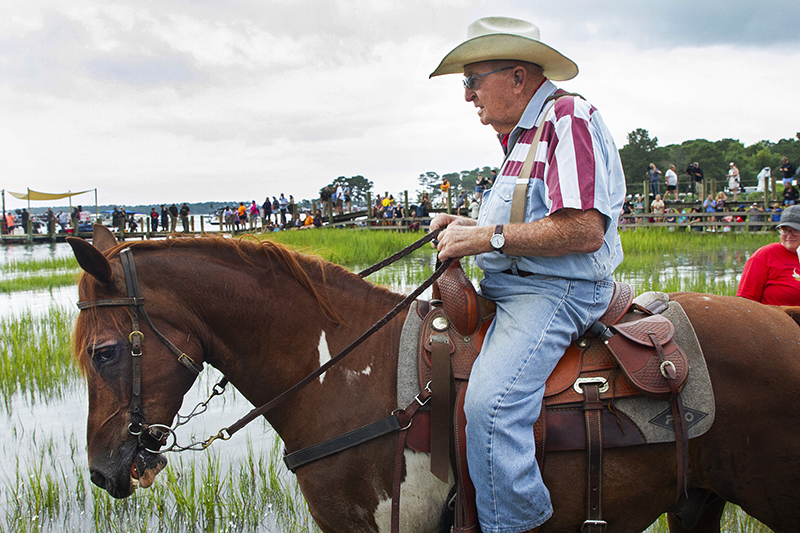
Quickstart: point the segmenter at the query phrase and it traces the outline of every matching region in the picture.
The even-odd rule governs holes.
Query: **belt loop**
[[[515,259],[511,259],[511,266],[510,270],[511,270],[513,275],[518,276],[519,276],[519,271],[518,269],[517,262]]]

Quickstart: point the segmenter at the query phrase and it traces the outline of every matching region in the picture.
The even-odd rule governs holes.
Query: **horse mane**
[[[109,260],[117,257],[122,250],[129,248],[135,251],[158,251],[174,249],[191,249],[205,251],[221,251],[236,254],[237,260],[258,268],[263,268],[256,260],[264,257],[270,262],[276,259],[294,279],[315,298],[323,312],[337,324],[343,323],[326,291],[329,285],[345,286],[349,293],[357,298],[366,299],[385,298],[390,305],[396,304],[400,297],[386,288],[372,284],[340,266],[311,255],[302,254],[274,241],[249,239],[231,239],[213,236],[198,238],[138,241],[131,243],[120,243],[103,253]],[[82,370],[86,372],[87,358],[81,356],[89,348],[91,332],[97,330],[97,318],[96,308],[90,308],[81,313],[76,322],[73,338],[73,351]],[[113,297],[109,289],[84,272],[79,281],[79,291],[89,300]],[[125,313],[111,313],[114,325],[120,333],[127,334],[130,329],[129,314]],[[320,285],[314,282],[308,272],[319,271],[321,279]]]

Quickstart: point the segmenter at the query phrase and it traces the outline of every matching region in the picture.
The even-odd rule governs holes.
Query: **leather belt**
[[[499,273],[513,275],[521,277],[526,277],[534,275],[534,273],[525,271],[519,270],[518,269],[516,273],[511,269],[507,269]]]

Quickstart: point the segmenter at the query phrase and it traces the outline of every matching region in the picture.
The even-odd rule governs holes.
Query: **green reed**
[[[75,271],[73,272],[65,272],[25,276],[21,276],[8,279],[0,280],[0,293],[10,293],[19,291],[42,290],[51,290],[55,288],[73,285],[77,283],[79,272]]]
[[[24,261],[11,261],[2,266],[0,271],[5,275],[43,271],[62,270],[77,270],[79,267],[76,259],[70,255],[66,257],[39,259]]]
[[[30,396],[32,402],[38,397],[45,399],[59,396],[65,383],[76,382],[79,372],[71,356],[70,338],[76,313],[62,308],[54,307],[41,316],[34,316],[29,310],[18,316],[0,318],[0,389],[7,412],[11,410],[10,402],[13,395],[19,392]]]
[[[279,438],[274,437],[273,447],[262,452],[254,451],[252,442],[248,442],[248,455],[226,472],[221,467],[219,453],[212,450],[201,455],[170,456],[170,465],[158,477],[152,488],[139,490],[132,496],[123,500],[115,500],[104,491],[93,486],[82,474],[87,464],[79,459],[68,466],[51,466],[67,464],[57,451],[44,447],[31,465],[25,465],[18,455],[16,472],[5,481],[1,491],[7,501],[4,518],[0,518],[0,533],[23,532],[43,533],[96,531],[213,532],[246,532],[272,531],[293,532],[318,532],[295,483],[287,480],[287,475],[282,463],[282,451]],[[71,444],[74,452],[78,445],[74,440]]]
[[[673,254],[689,252],[717,250],[739,250],[751,252],[767,244],[778,241],[778,233],[762,232],[758,233],[740,232],[715,232],[671,231],[667,228],[638,228],[620,232],[621,241],[626,254],[659,254],[668,253]]]
[[[727,533],[770,533],[773,531],[757,520],[749,516],[738,506],[731,504],[727,504],[720,522],[720,531]],[[645,533],[669,533],[668,525],[666,515],[663,515],[646,530]]]
[[[12,261],[0,267],[0,293],[9,293],[18,291],[52,289],[76,284],[80,270],[75,257],[63,257],[59,258],[53,258],[24,261]]]
[[[368,229],[354,230],[331,228],[317,228],[311,229],[270,233],[258,237],[284,244],[301,252],[319,256],[329,261],[339,264],[348,265],[356,263],[375,263],[391,255],[425,236],[425,232],[402,232],[390,230],[372,230]]]

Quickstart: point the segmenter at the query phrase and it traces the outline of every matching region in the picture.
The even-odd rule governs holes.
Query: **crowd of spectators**
[[[782,202],[765,209],[760,203],[739,203],[739,194],[744,193],[739,170],[733,161],[727,173],[726,191],[708,192],[702,204],[681,201],[678,192],[678,177],[673,163],[664,175],[654,164],[649,164],[648,173],[651,196],[648,201],[640,194],[629,195],[620,214],[620,227],[643,223],[685,224],[694,230],[727,231],[732,228],[719,223],[748,221],[761,223],[741,227],[753,231],[772,226],[764,222],[778,221],[783,207],[795,205],[800,201],[800,192],[796,186],[796,167],[784,156],[780,169],[782,176]],[[224,231],[276,231],[282,229],[320,227],[330,216],[352,213],[352,197],[350,188],[345,182],[323,187],[320,191],[318,208],[300,210],[292,195],[267,196],[261,206],[254,200],[225,206],[217,212],[216,221]],[[128,232],[144,231],[145,218],[149,219],[149,230],[172,233],[192,231],[191,212],[187,203],[154,207],[145,215],[129,212],[119,205],[110,213],[111,225],[121,237]],[[429,219],[434,203],[431,191],[425,191],[408,210],[390,194],[382,197],[379,193],[368,209],[372,218],[380,225],[406,225],[416,230]],[[78,206],[70,212],[47,210],[47,214],[33,217],[24,209],[7,213],[3,221],[6,233],[23,233],[30,219],[35,231],[70,231],[79,223],[89,224],[89,213]],[[456,214],[477,218],[483,197],[492,186],[497,172],[492,170],[490,175],[479,174],[473,191],[453,188],[446,177],[438,186],[436,205],[444,207],[451,196]],[[703,198],[704,171],[695,161],[685,169],[689,180],[687,192],[693,198]],[[665,195],[661,195],[663,174]],[[759,176],[770,170],[767,166]]]

